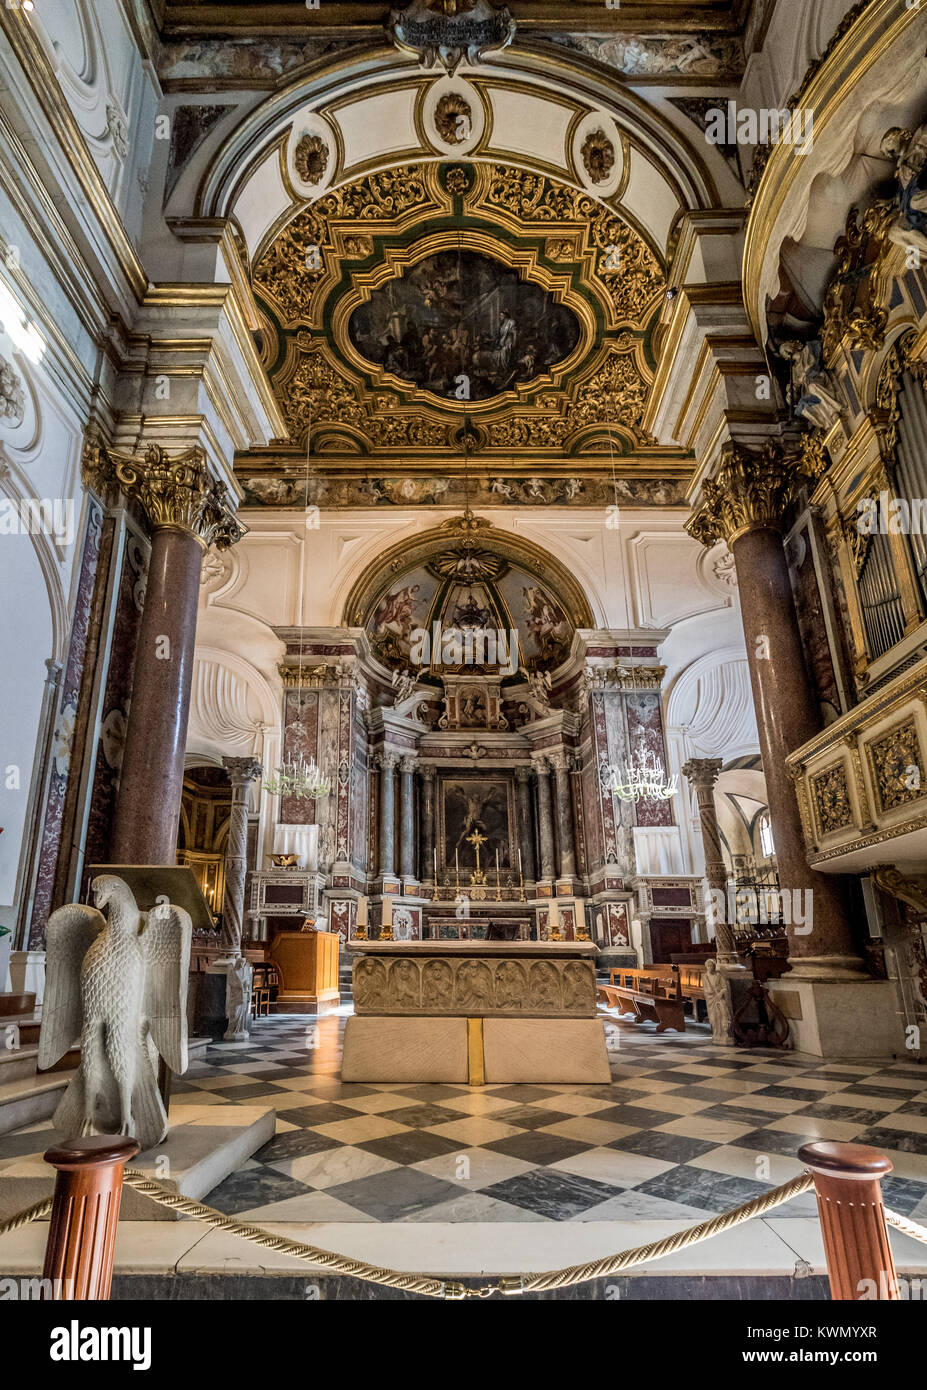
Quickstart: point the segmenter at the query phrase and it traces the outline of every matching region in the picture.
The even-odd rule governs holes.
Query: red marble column
[[[813,914],[810,933],[801,929],[808,923],[790,925],[790,955],[794,958],[857,958],[841,883],[836,878],[816,873],[808,865],[797,799],[785,763],[786,756],[820,730],[820,713],[808,679],[781,534],[766,527],[750,530],[733,539],[730,547],[736,563],[742,615],[781,892],[802,893],[803,917],[809,900]]]
[[[145,600],[134,667],[132,693],[110,849],[113,863],[175,864],[190,697],[202,556],[211,543],[224,550],[244,534],[227,504],[225,486],[213,480],[198,448],[171,459],[159,446],[151,446],[142,458],[128,457],[94,445],[85,452],[85,467],[102,487],[117,487],[139,504],[151,527],[152,541]]]
[[[709,548],[726,539],[735,561],[741,609],[781,890],[789,894],[790,954],[799,973],[816,978],[847,978],[862,972],[839,879],[817,873],[808,866],[797,798],[785,765],[786,756],[820,730],[821,716],[807,673],[781,533],[790,506],[804,480],[801,462],[783,454],[779,443],[769,442],[758,452],[733,443],[726,444],[715,477],[704,482],[701,504],[685,528]]]
[[[130,864],[171,864],[175,862],[186,744],[203,545],[198,537],[178,527],[161,527],[154,530],[145,599],[135,660],[132,693],[111,844],[113,862]]]

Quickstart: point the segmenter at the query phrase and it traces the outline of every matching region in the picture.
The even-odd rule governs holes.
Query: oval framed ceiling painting
[[[469,251],[445,250],[430,256],[371,292],[370,298],[352,312],[347,331],[355,350],[367,361],[399,379],[446,400],[487,400],[543,377],[575,351],[583,332],[577,316],[550,293],[489,256]]]

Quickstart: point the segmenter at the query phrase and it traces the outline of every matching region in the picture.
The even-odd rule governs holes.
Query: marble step
[[[170,1101],[170,1131],[165,1141],[138,1155],[131,1166],[153,1177],[175,1191],[196,1201],[207,1195],[275,1136],[276,1110],[266,1105],[203,1104],[187,1096]],[[36,1150],[0,1161],[0,1222],[53,1193],[54,1173],[41,1156],[56,1136],[50,1127],[22,1137],[34,1140]],[[120,1215],[125,1222],[181,1221],[148,1197],[124,1187]]]
[[[71,1078],[68,1071],[29,1076],[3,1084],[0,1077],[0,1135],[4,1134],[48,1118],[54,1113]]]
[[[0,1052],[0,1088],[13,1082],[35,1077],[37,1070],[38,1049],[37,1045],[26,1045],[14,1050]]]

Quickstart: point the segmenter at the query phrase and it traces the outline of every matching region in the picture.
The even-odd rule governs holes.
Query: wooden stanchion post
[[[106,1300],[110,1294],[124,1167],[139,1151],[139,1144],[131,1138],[100,1135],[67,1141],[46,1151],[43,1159],[58,1170],[42,1277],[51,1281],[56,1298],[70,1300]]]
[[[850,1143],[816,1142],[801,1146],[797,1156],[813,1173],[832,1299],[836,1301],[857,1301],[866,1293],[881,1300],[898,1300],[900,1295],[884,1211],[880,1180],[894,1168],[891,1161],[873,1148]]]

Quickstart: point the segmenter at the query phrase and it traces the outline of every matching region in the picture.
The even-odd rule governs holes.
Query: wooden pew
[[[611,971],[609,985],[599,985],[598,996],[623,1013],[632,1013],[636,1022],[653,1021],[657,1023],[657,1033],[667,1030],[685,1031],[684,1001],[678,969],[672,968],[670,972],[649,971],[617,968]]]

